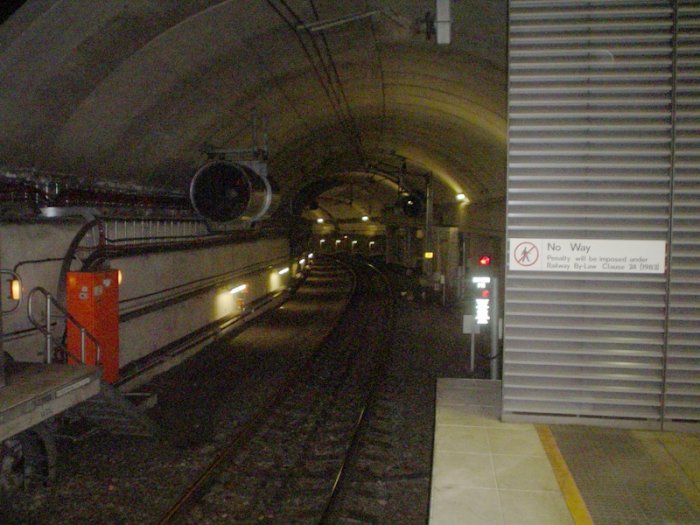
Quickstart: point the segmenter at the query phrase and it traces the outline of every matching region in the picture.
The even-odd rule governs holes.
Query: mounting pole
[[[492,307],[491,320],[491,338],[490,371],[490,376],[492,380],[497,380],[499,373],[499,319],[500,315],[499,310],[499,294],[498,279],[494,276],[492,279],[491,296]]]
[[[3,347],[3,338],[0,338],[0,389],[4,387],[6,383],[5,372],[5,357]],[[0,334],[4,334],[3,329],[3,317],[0,313]],[[2,311],[2,297],[0,293],[0,311]]]
[[[432,179],[432,174],[428,173],[426,176],[426,199],[425,222],[424,245],[424,252],[431,252],[433,246],[432,239],[433,217],[433,202]],[[424,275],[429,278],[432,276],[432,261],[424,258]]]

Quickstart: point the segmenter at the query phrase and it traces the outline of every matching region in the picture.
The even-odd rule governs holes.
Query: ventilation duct
[[[243,164],[225,161],[213,161],[202,166],[193,177],[190,186],[190,200],[196,212],[204,218],[216,222],[229,222],[235,220],[251,222],[261,220],[273,212],[278,199],[277,192],[268,178],[250,167]]]

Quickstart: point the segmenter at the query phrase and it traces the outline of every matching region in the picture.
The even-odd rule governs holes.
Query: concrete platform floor
[[[580,426],[553,426],[506,423],[500,421],[500,382],[484,380],[445,378],[437,381],[435,440],[432,476],[430,525],[582,525],[695,525],[700,524],[700,440],[698,435],[669,432],[636,431]]]

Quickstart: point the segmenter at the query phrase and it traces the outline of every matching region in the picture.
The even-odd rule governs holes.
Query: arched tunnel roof
[[[436,9],[433,1],[405,0],[378,1],[292,0],[138,0],[89,2],[78,0],[29,0],[0,27],[0,164],[81,175],[98,179],[175,190],[184,190],[196,168],[205,161],[203,147],[248,148],[252,145],[252,114],[268,137],[270,173],[289,194],[315,178],[366,169],[371,164],[405,159],[409,166],[434,173],[449,189],[466,192],[471,200],[503,196],[505,185],[506,1],[478,0],[452,2],[452,43],[438,46],[422,20]],[[328,21],[323,31],[308,25]]]

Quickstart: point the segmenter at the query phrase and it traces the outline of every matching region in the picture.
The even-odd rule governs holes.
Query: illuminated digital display
[[[489,323],[490,319],[490,299],[478,298],[474,301],[476,302],[476,307],[475,320],[478,325],[485,325]]]
[[[478,289],[483,289],[487,287],[485,286],[491,282],[491,278],[487,276],[479,276],[477,277],[473,277],[472,279],[472,283],[475,284]]]

